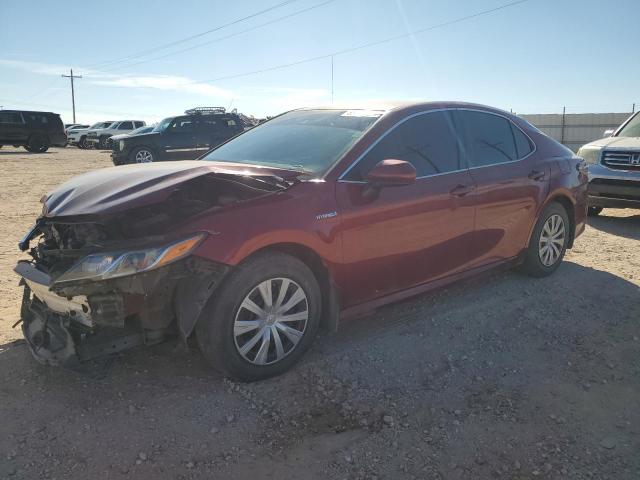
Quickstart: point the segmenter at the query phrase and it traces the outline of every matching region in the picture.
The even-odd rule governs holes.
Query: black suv
[[[168,160],[182,160],[195,159],[225,141],[244,131],[246,125],[241,116],[236,111],[228,112],[222,107],[205,107],[186,110],[185,115],[166,118],[159,123],[151,133],[130,136],[113,143],[111,156],[114,164],[119,165],[130,163],[143,163]]]
[[[46,152],[50,146],[57,146],[64,147],[67,142],[64,126],[59,114],[48,112],[5,110],[0,110],[0,145],[24,146],[27,151],[37,153]]]

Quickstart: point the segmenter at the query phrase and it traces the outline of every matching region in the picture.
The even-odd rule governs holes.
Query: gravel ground
[[[208,369],[196,348],[186,351],[168,343],[149,349],[138,349],[76,371],[42,367],[34,361],[13,325],[17,320],[21,291],[11,270],[19,255],[15,244],[39,212],[38,197],[69,176],[110,164],[107,153],[67,148],[36,156],[5,147],[0,152],[3,168],[0,215],[0,478],[115,479],[123,478],[220,479],[268,478],[391,479],[534,479],[640,479],[640,212],[636,210],[605,210],[605,217],[595,218],[554,276],[544,279],[530,279],[510,271],[494,273],[384,309],[371,316],[345,324],[336,335],[321,335],[300,365],[281,377],[251,385],[229,382]]]

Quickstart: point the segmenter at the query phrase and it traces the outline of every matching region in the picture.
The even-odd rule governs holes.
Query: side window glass
[[[486,166],[513,161],[518,158],[514,135],[511,126],[511,122],[505,118],[497,115],[476,111],[467,111],[463,110],[459,114],[464,124],[466,141],[465,146],[468,158],[471,167]]]
[[[409,119],[392,130],[377,143],[355,167],[349,172],[348,179],[360,181],[364,180],[368,172],[379,162],[386,159],[397,159],[409,162],[416,168],[417,176],[421,177],[452,172],[461,169],[458,139],[458,134],[450,111],[440,111],[431,113],[425,113]]]
[[[511,126],[515,140],[517,153],[517,158],[522,158],[526,156],[532,152],[533,148],[531,142],[523,132],[515,125],[511,124]]]
[[[143,123],[144,122],[139,121],[141,122],[134,122],[134,128],[140,128],[144,126]]]
[[[187,117],[181,117],[175,119],[172,123],[168,129],[169,132],[178,133],[188,133],[194,131],[194,122],[191,118]]]
[[[119,130],[132,130],[133,128],[133,126],[132,122],[128,121],[129,122],[122,122],[118,127]]]
[[[14,124],[19,123],[19,124],[24,123],[20,114],[15,112],[4,112],[0,111],[0,123],[10,123]]]

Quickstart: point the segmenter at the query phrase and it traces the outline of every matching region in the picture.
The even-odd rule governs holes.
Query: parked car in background
[[[128,133],[124,133],[116,135],[110,136],[110,142],[111,146],[115,141],[116,142],[130,136],[139,135],[149,133],[155,128],[155,125],[151,126],[144,126],[136,129]]]
[[[138,135],[125,138],[113,143],[112,159],[115,166],[130,163],[145,163],[157,161],[194,159],[245,130],[245,125],[239,114],[235,112],[228,112],[222,107],[202,107],[187,110],[184,115],[166,118],[157,124],[153,131],[145,135]]]
[[[22,146],[28,151],[34,153],[42,153],[47,151],[50,146],[65,146],[67,142],[67,137],[64,130],[64,126],[59,114],[50,112],[7,110],[0,110],[0,146],[5,145]]]
[[[67,134],[71,131],[73,131],[81,129],[86,129],[90,127],[90,125],[84,124],[71,124],[73,125],[65,126],[65,133],[67,133]]]
[[[269,120],[212,150],[200,160],[124,166],[94,171],[72,179],[42,198],[44,213],[19,244],[33,259],[20,261],[15,270],[23,279],[22,329],[35,357],[44,363],[70,363],[145,343],[155,343],[176,330],[185,339],[194,333],[207,360],[225,374],[244,380],[256,380],[282,373],[298,361],[311,344],[321,323],[334,330],[340,321],[498,266],[517,265],[537,278],[553,274],[586,225],[587,171],[583,160],[517,116],[482,105],[449,102],[407,104],[385,109],[330,108],[295,110]],[[168,119],[156,137],[177,124],[232,120],[222,115],[190,115]]]
[[[124,120],[114,122],[110,125],[104,128],[98,129],[92,129],[87,132],[87,142],[96,148],[105,149],[110,148],[110,138],[115,135],[132,132],[134,130],[146,125],[145,121],[137,120]]]
[[[610,136],[587,144],[580,148],[578,155],[584,158],[589,165],[589,215],[599,215],[604,208],[640,208],[640,111],[630,117]]]
[[[105,128],[109,127],[109,126],[115,122],[112,121],[104,121],[95,123],[88,128],[77,128],[71,129],[68,133],[68,144],[77,146],[82,149],[90,148],[91,146],[87,141],[87,136],[88,132]]]

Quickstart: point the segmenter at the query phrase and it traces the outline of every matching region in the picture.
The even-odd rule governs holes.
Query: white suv
[[[105,128],[90,130],[87,133],[87,142],[98,148],[105,149],[110,148],[109,142],[110,136],[128,133],[146,125],[145,121],[135,120],[123,120],[114,122]]]
[[[84,149],[89,147],[86,138],[88,132],[93,130],[106,128],[115,122],[111,121],[105,121],[96,123],[87,128],[77,127],[70,127],[67,131],[68,144],[73,145],[77,145],[79,148]]]
[[[611,136],[586,144],[577,152],[589,165],[589,215],[598,215],[605,208],[640,208],[640,111],[628,118]]]

